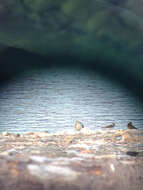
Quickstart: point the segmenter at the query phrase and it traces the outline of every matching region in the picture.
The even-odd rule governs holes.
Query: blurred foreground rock
[[[85,129],[78,132],[63,132],[55,134],[49,134],[45,132],[35,133],[31,132],[27,134],[15,135],[17,134],[2,133],[0,136],[0,167],[1,165],[0,174],[0,189],[5,190],[37,190],[76,189],[103,190],[107,189],[126,190],[142,190],[143,184],[143,130],[121,130],[117,131],[113,130],[97,131],[85,130]]]

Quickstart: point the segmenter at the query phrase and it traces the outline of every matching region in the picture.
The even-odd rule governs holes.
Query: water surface
[[[143,127],[143,106],[133,94],[127,89],[113,81],[110,80],[99,74],[92,71],[79,69],[66,68],[62,69],[52,68],[47,70],[33,71],[25,74],[13,80],[6,86],[0,89],[0,131],[18,132],[39,131],[43,131],[54,132],[62,130],[73,130],[76,119],[82,121],[84,125],[92,129],[101,129],[102,127],[114,122],[116,123],[116,129],[123,129],[127,128],[127,122],[132,121],[138,129]]]

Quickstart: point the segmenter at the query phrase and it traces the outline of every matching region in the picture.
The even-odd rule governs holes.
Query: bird
[[[83,123],[77,120],[76,121],[75,128],[78,132],[79,131],[83,128],[84,128],[84,127]]]
[[[131,123],[133,122],[129,122],[127,126],[129,130],[130,129],[138,129]]]
[[[115,123],[113,123],[111,124],[104,127],[105,128],[113,128],[115,125]]]

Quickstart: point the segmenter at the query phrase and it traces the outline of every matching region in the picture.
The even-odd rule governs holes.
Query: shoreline
[[[0,134],[0,163],[1,167],[0,172],[0,187],[4,190],[14,189],[19,190],[33,190],[70,189],[89,189],[100,190],[107,189],[142,190],[143,182],[143,130],[111,130],[99,131],[86,129],[79,132],[67,133],[64,132],[51,134],[44,132],[30,132],[26,134],[11,134],[4,132]],[[7,184],[7,179],[9,180]]]

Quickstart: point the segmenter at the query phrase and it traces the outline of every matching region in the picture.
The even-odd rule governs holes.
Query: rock
[[[122,137],[123,136],[120,135],[116,136],[116,140],[120,141],[121,139],[122,141]]]
[[[37,136],[42,137],[46,137],[50,135],[46,132],[41,132],[37,134],[39,135]]]
[[[13,148],[9,150],[8,151],[9,155],[14,155],[19,152],[15,151],[17,150]]]
[[[115,131],[114,135],[113,135],[115,140],[119,140],[118,139],[125,141],[127,143],[128,143],[132,142],[136,140],[135,136],[128,131],[120,130],[116,132]]]
[[[11,156],[17,154],[15,153],[19,153],[13,148],[11,149],[10,149],[6,151],[1,152],[0,155],[7,156]]]
[[[39,138],[40,137],[38,132],[35,132],[34,135],[35,138]]]
[[[33,135],[35,133],[31,132],[28,132],[27,135]]]
[[[138,154],[138,152],[132,151],[127,151],[126,153],[127,155],[136,157]]]
[[[64,138],[64,144],[67,146],[73,142],[74,138],[73,136],[68,136]]]
[[[35,138],[40,138],[49,136],[50,135],[46,132],[35,132],[33,133]]]
[[[67,152],[68,157],[73,158],[71,157],[75,157],[79,154],[78,151],[74,150],[70,149],[72,150],[69,150],[65,151]]]
[[[93,131],[86,127],[85,127],[81,129],[81,133],[85,135],[90,135],[94,132]]]
[[[0,155],[5,156],[9,156],[11,154],[7,151],[4,151],[0,153]]]
[[[22,135],[18,134],[10,134],[10,137],[14,140],[15,140]]]
[[[14,136],[19,137],[20,137],[20,134],[19,133]]]
[[[122,134],[122,138],[124,142],[125,141],[127,143],[129,143],[135,141],[135,137],[130,133],[128,132],[126,132]]]
[[[32,150],[31,149],[30,154],[36,155],[40,155],[40,150]]]
[[[81,189],[85,190],[88,189],[93,190],[98,189],[102,190],[107,189],[126,190],[130,190],[132,185],[132,190],[137,189],[142,190],[143,182],[143,172],[142,168],[143,162],[143,151],[142,153],[143,145],[142,140],[143,130],[120,130],[115,132],[111,130],[110,131],[104,130],[100,132],[90,130],[90,134],[82,134],[82,130],[87,128],[83,128],[80,132],[72,134],[61,134],[57,135],[54,134],[45,136],[45,133],[39,131],[38,135],[42,134],[44,136],[40,138],[35,138],[34,135],[24,135],[14,139],[12,134],[6,139],[3,135],[0,139],[0,166],[1,164],[0,173],[0,189],[5,190],[11,189],[12,190],[42,190],[40,189],[47,190],[55,189],[53,190],[64,189],[62,190]],[[123,139],[117,139],[118,137]],[[116,141],[113,141],[115,137]]]

